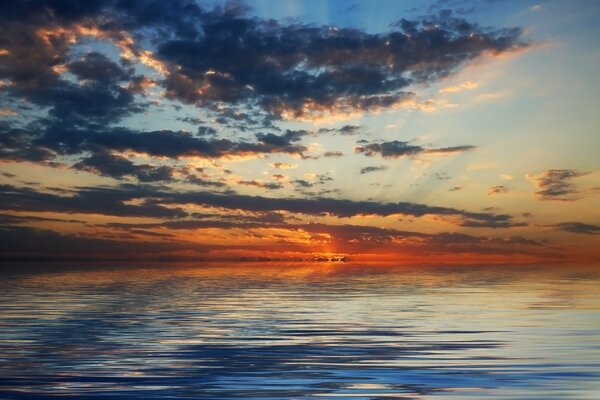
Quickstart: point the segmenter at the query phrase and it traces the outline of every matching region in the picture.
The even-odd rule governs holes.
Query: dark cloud
[[[25,215],[0,214],[0,223],[4,225],[17,225],[25,223],[38,222],[57,222],[80,223],[85,223],[81,220],[69,219],[64,219],[56,218]]]
[[[261,133],[256,134],[256,137],[259,142],[267,145],[282,148],[287,148],[294,147],[293,142],[297,142],[301,140],[303,136],[307,135],[309,133],[307,131],[303,130],[296,131],[292,130],[287,130],[284,134],[278,135],[270,133],[265,134]],[[303,146],[302,148],[304,151],[305,149]]]
[[[441,154],[462,152],[474,149],[476,147],[467,145],[441,148],[426,148],[416,145],[411,145],[407,142],[394,140],[394,141],[378,143],[374,143],[363,146],[358,146],[354,149],[356,153],[361,153],[367,156],[372,156],[379,155],[385,158],[397,158],[405,156],[413,156],[421,154]]]
[[[236,183],[246,186],[251,186],[270,190],[274,190],[283,188],[282,184],[278,182],[265,182],[253,180],[241,180]]]
[[[125,175],[138,175],[134,168],[144,176],[151,170],[147,166],[140,169],[134,166],[122,157],[110,156],[109,152],[128,152],[143,153],[153,157],[167,157],[173,159],[185,157],[219,158],[235,156],[258,155],[274,153],[301,154],[307,150],[305,146],[292,143],[299,140],[301,136],[298,132],[287,133],[281,136],[273,134],[257,134],[258,142],[233,141],[226,139],[198,137],[188,132],[167,130],[157,131],[138,131],[126,128],[102,128],[101,126],[77,127],[60,124],[51,123],[48,125],[30,129],[13,128],[5,124],[0,126],[0,158],[22,161],[50,161],[59,156],[78,155],[88,152],[93,154],[90,158],[77,165],[76,168],[92,170],[99,173],[118,177]],[[166,174],[168,170],[162,169],[160,174]],[[152,175],[156,176],[157,170],[153,170]],[[102,166],[102,161],[108,165]]]
[[[536,176],[530,175],[528,177],[540,190],[535,193],[540,200],[550,200],[571,201],[579,199],[580,195],[575,185],[571,182],[574,179],[588,174],[588,172],[584,172],[571,169],[551,169],[545,171],[540,175]]]
[[[506,221],[498,220],[489,221],[477,220],[468,220],[461,223],[460,226],[474,228],[503,228],[524,227],[530,225],[525,222],[515,222],[511,220],[504,220]]]
[[[73,168],[119,179],[125,176],[131,176],[136,178],[141,182],[169,181],[173,179],[175,168],[165,166],[141,165],[137,165],[126,158],[121,156],[112,154],[108,151],[104,150],[100,150],[89,157],[84,159],[73,166]]]
[[[208,18],[198,20],[196,25],[202,34],[195,37],[174,35],[158,44],[158,58],[170,65],[179,65],[179,69],[171,68],[164,83],[168,96],[189,103],[204,105],[218,102],[243,103],[260,107],[275,116],[299,118],[321,114],[326,110],[349,112],[390,107],[406,100],[408,95],[402,91],[412,84],[431,82],[452,73],[462,64],[485,53],[501,53],[523,47],[518,28],[492,31],[447,15],[416,21],[403,20],[397,25],[399,30],[383,34],[368,34],[355,29],[333,29],[329,27],[315,27],[296,23],[288,25],[228,12],[212,12]]]
[[[78,60],[70,62],[67,66],[69,71],[81,80],[97,82],[107,85],[117,82],[127,81],[133,77],[133,69],[126,70],[102,54],[97,52],[89,52]]]
[[[309,154],[303,140],[315,134],[354,135],[365,132],[362,126],[351,125],[315,131],[285,130],[273,124],[281,119],[308,119],[392,108],[416,100],[409,88],[423,87],[451,74],[483,54],[501,54],[525,47],[519,29],[493,30],[444,14],[411,21],[402,20],[383,33],[368,33],[358,29],[310,25],[295,21],[276,22],[252,16],[243,4],[232,2],[208,11],[195,0],[156,1],[152,0],[120,1],[33,0],[0,2],[0,71],[4,109],[20,111],[18,116],[0,124],[0,160],[21,162],[26,161],[81,170],[118,179],[132,179],[139,183],[102,187],[49,188],[39,184],[36,188],[0,185],[0,209],[7,213],[38,212],[153,218],[165,221],[160,226],[225,226],[229,224],[265,226],[285,225],[282,215],[297,213],[311,216],[402,215],[415,216],[434,215],[445,221],[469,227],[500,227],[523,226],[510,216],[404,202],[386,203],[328,198],[340,192],[325,185],[333,179],[324,174],[297,179],[274,175],[278,181],[239,180],[236,184],[271,190],[280,189],[288,180],[305,198],[275,198],[237,194],[229,189],[226,181],[181,165],[184,156],[213,159],[243,156],[291,155],[305,160],[319,158]],[[123,253],[151,248],[154,242],[130,244],[135,234],[160,243],[155,252],[177,251],[183,247],[167,242],[173,238],[170,234],[151,230],[151,226],[136,225],[115,236],[90,237],[61,234],[22,227],[2,228],[2,251],[27,253],[27,244],[44,254]],[[338,232],[341,240],[390,244],[406,236],[449,247],[468,242],[467,236],[442,237],[364,227],[290,226],[316,233]],[[210,123],[191,116],[177,119],[191,126],[192,132],[173,130],[149,130],[131,128],[142,115],[162,106],[183,110],[182,103],[203,107],[202,117]],[[361,140],[355,151],[370,156],[395,157],[468,151],[474,146],[430,148],[399,141],[372,143]],[[250,215],[210,216],[188,215],[191,206],[209,206]],[[176,182],[207,189],[184,191],[161,185]],[[486,239],[472,239],[470,245],[487,249],[491,242]],[[41,221],[0,218],[7,225]],[[159,103],[154,96],[162,91],[172,102]],[[327,151],[321,157],[341,157],[341,151]],[[88,49],[104,49],[109,41],[121,52]],[[361,174],[385,169],[377,166],[363,168]],[[138,75],[149,68],[156,70],[156,75]],[[283,168],[290,165],[276,162],[273,168]]]
[[[31,144],[32,134],[27,130],[19,128],[14,128],[6,124],[0,123],[0,159],[11,161],[21,161],[42,162],[51,160],[55,158],[57,153],[41,145]]]
[[[141,185],[123,184],[117,187],[80,188],[61,195],[7,185],[0,185],[0,209],[15,211],[50,211],[70,213],[92,213],[121,216],[183,217],[187,214],[177,205],[192,204],[203,205],[254,212],[283,211],[313,215],[330,215],[340,217],[350,217],[360,215],[376,215],[385,216],[399,214],[415,216],[434,215],[461,218],[461,226],[478,227],[500,227],[523,226],[513,221],[511,215],[472,212],[446,207],[439,207],[407,202],[391,203],[383,203],[372,201],[359,201],[329,198],[274,198],[244,195],[232,193],[223,194],[207,192],[174,192]],[[325,176],[317,177],[317,182],[324,182],[332,178]],[[130,204],[134,199],[136,204]]]
[[[210,135],[215,136],[217,133],[216,129],[213,128],[208,126],[199,126],[197,129],[197,134],[200,135]]]
[[[143,187],[127,186],[112,188],[99,187],[95,188],[81,188],[77,190],[67,190],[65,194],[57,194],[8,185],[0,185],[0,209],[7,211],[43,211],[69,213],[98,214],[129,217],[179,218],[187,215],[182,209],[163,207],[150,199],[154,191]],[[140,204],[131,204],[127,202],[140,198]]]
[[[377,215],[386,216],[396,214],[412,215],[417,217],[429,214],[443,216],[455,216],[463,219],[462,226],[497,227],[522,226],[512,221],[512,216],[505,214],[496,214],[471,212],[445,207],[438,207],[406,202],[394,203],[382,203],[371,201],[358,201],[328,198],[305,198],[301,199],[289,198],[272,198],[234,194],[223,195],[212,193],[188,193],[166,194],[159,200],[164,204],[199,204],[258,212],[277,210],[314,215],[331,215],[339,217],[350,217],[358,215]],[[303,186],[312,184],[308,181],[301,183],[295,182]]]
[[[295,179],[297,180],[292,180],[291,183],[303,188],[309,188],[313,186],[315,184],[304,179]]]
[[[580,222],[565,222],[554,225],[556,229],[568,232],[582,234],[592,235],[596,235],[600,234],[600,226],[593,225]]]
[[[543,247],[542,243],[529,239],[517,236],[511,236],[499,238],[491,237],[477,237],[460,233],[442,233],[431,235],[429,242],[423,247],[432,251],[442,249],[447,252],[474,253],[491,253],[506,254],[506,246],[513,248],[515,253],[524,253],[518,248],[522,246],[531,247]]]
[[[80,260],[104,260],[108,259],[121,260],[130,260],[150,258],[156,260],[168,253],[168,259],[177,258],[177,253],[188,249],[184,243],[163,240],[159,241],[150,241],[136,240],[132,237],[127,240],[122,239],[100,238],[96,236],[66,235],[51,231],[19,226],[0,227],[0,261],[19,261]],[[200,255],[209,251],[209,246],[196,245],[193,251]],[[145,236],[157,236],[149,234]]]
[[[125,69],[102,54],[92,51],[77,60],[69,62],[67,45],[69,38],[60,38],[68,33],[52,34],[44,39],[42,34],[38,32],[20,32],[32,40],[32,49],[25,45],[11,42],[8,49],[9,55],[1,58],[0,67],[0,78],[8,78],[10,83],[4,90],[6,95],[24,99],[40,107],[48,107],[50,116],[70,125],[78,124],[83,125],[93,122],[104,124],[116,122],[125,116],[142,111],[144,106],[135,101],[134,94],[122,83],[141,79],[134,76],[132,68]],[[74,82],[60,77],[62,67],[66,71],[70,72],[77,78]],[[45,61],[39,53],[47,54],[51,59]],[[62,39],[64,43],[60,49],[55,48]],[[43,44],[39,46],[35,43],[40,40]],[[12,57],[20,57],[13,63]],[[28,50],[22,50],[23,45]],[[30,50],[36,54],[29,54]]]
[[[204,121],[203,120],[199,118],[186,116],[187,117],[176,117],[177,120],[180,121],[188,123],[194,125],[199,125],[204,123]]]
[[[249,124],[269,126],[273,118],[309,118],[327,114],[386,109],[415,97],[406,90],[411,86],[433,82],[456,71],[464,64],[486,53],[499,54],[526,47],[517,28],[493,30],[456,18],[446,12],[416,20],[400,20],[389,32],[374,34],[351,28],[338,28],[262,19],[251,15],[242,3],[232,3],[209,10],[190,0],[174,0],[167,3],[149,0],[84,2],[72,0],[40,0],[23,2],[3,2],[0,11],[0,44],[5,51],[0,64],[0,77],[10,82],[8,94],[50,109],[51,116],[81,123],[91,119],[103,124],[114,122],[145,107],[134,100],[133,93],[142,93],[142,77],[133,75],[132,68],[124,68],[149,55],[140,45],[151,45],[154,66],[160,63],[165,79],[155,82],[163,87],[168,97],[210,109],[221,114],[224,123],[232,120]],[[91,52],[76,60],[71,59],[73,46],[80,44],[88,36],[115,43],[123,53],[121,66],[97,52]],[[342,134],[356,134],[357,127],[347,126],[337,130]],[[76,81],[64,79],[63,71],[71,71]]]
[[[500,185],[496,185],[498,186],[494,186],[488,191],[488,195],[503,194],[508,193],[511,191],[506,186]]]
[[[362,133],[361,132],[363,128],[362,126],[350,125],[345,125],[340,128],[321,128],[316,132],[321,133],[330,133],[339,134],[347,136],[358,135],[356,134]]]
[[[98,81],[88,84],[76,84],[62,80],[50,87],[30,92],[15,92],[16,95],[23,95],[30,101],[38,105],[50,108],[49,114],[59,120],[61,124],[78,125],[86,125],[92,122],[103,124],[118,122],[121,118],[130,114],[143,111],[142,107],[136,103],[133,95],[128,89],[115,83],[108,85]]]
[[[361,174],[364,174],[374,172],[387,170],[389,168],[386,166],[369,166],[362,168],[360,171]]]
[[[187,168],[183,168],[179,171],[185,176],[185,182],[200,186],[209,187],[221,188],[225,188],[228,186],[225,182],[218,180],[216,181],[211,179],[208,175],[203,173],[203,168],[196,168],[195,170],[200,173],[200,176],[195,173],[192,169]]]
[[[463,187],[461,186],[456,186],[448,190],[451,192],[464,190],[463,189]]]

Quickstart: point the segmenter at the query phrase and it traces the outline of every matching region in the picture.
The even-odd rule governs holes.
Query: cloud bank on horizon
[[[390,13],[370,3],[360,3],[378,16],[370,21],[338,1],[328,2],[333,14],[287,14],[286,7],[264,10],[259,3],[217,2],[216,6],[193,0],[157,1],[147,0],[127,1],[25,0],[0,3],[0,260],[91,259],[299,259],[325,254],[345,255],[355,259],[448,262],[568,260],[600,260],[594,241],[599,231],[597,162],[592,153],[594,136],[585,131],[557,141],[540,142],[537,138],[575,119],[588,127],[598,115],[587,110],[581,93],[563,95],[558,122],[539,122],[538,114],[554,104],[554,96],[538,89],[537,73],[527,58],[553,59],[559,51],[543,44],[551,40],[526,34],[532,26],[554,31],[536,18],[543,11],[557,19],[564,6],[549,1],[536,7],[510,2],[502,5],[466,0],[448,9],[440,2],[406,8],[393,1]],[[564,153],[580,149],[579,158]]]

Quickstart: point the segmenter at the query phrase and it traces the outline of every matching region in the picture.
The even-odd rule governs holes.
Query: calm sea
[[[316,265],[209,265],[95,266],[33,268],[20,265],[3,265],[0,280],[0,399],[74,399],[152,399],[156,398],[259,399],[347,398],[352,399],[600,399],[600,268],[559,266],[393,267],[325,263]]]

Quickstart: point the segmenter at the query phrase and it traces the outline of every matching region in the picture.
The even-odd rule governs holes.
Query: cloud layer
[[[366,123],[379,112],[422,104],[421,93],[483,57],[507,55],[530,47],[520,28],[488,28],[449,13],[398,20],[378,32],[338,26],[315,25],[296,20],[277,21],[257,16],[240,2],[227,2],[212,8],[193,0],[156,1],[152,0],[119,1],[36,0],[0,2],[0,164],[8,168],[0,180],[0,250],[11,257],[26,257],[28,248],[51,256],[117,253],[119,257],[146,249],[150,256],[190,251],[197,255],[223,250],[277,249],[306,252],[319,246],[350,253],[398,250],[431,254],[456,253],[499,254],[508,247],[527,254],[541,254],[546,244],[513,234],[508,230],[532,227],[514,213],[455,203],[446,207],[432,195],[470,188],[454,170],[433,173],[418,169],[438,157],[474,151],[480,147],[460,141],[438,145],[407,139],[415,136],[389,123],[375,129]],[[542,200],[576,200],[580,195],[572,180],[587,173],[563,168],[531,177]],[[597,234],[596,226],[581,222],[544,224],[570,233]],[[393,185],[409,177],[426,176],[434,191],[423,191],[416,179],[402,189]],[[473,80],[435,92],[439,96],[480,87]],[[506,186],[493,186],[488,194],[507,193]],[[388,193],[372,193],[371,188],[391,188]],[[368,189],[354,186],[352,174]],[[413,164],[404,172],[399,169],[404,162]],[[371,112],[359,125],[354,121]],[[205,242],[192,242],[199,235]]]

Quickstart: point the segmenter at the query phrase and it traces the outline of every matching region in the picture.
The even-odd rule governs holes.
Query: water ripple
[[[256,399],[326,398],[379,399],[486,398],[511,399],[594,398],[600,391],[600,290],[600,274],[594,269],[523,267],[516,269],[427,269],[308,266],[304,267],[264,266],[225,268],[212,266],[163,268],[82,268],[5,273],[0,281],[0,399],[49,399],[78,397],[88,399],[208,398],[213,399],[251,398]]]

